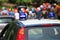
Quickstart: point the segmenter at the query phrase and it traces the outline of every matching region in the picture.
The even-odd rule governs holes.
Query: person
[[[60,12],[58,12],[57,16],[60,21]]]
[[[12,9],[9,9],[9,14],[10,16],[14,16],[14,13]]]
[[[19,14],[17,10],[15,10],[15,20],[19,20]]]
[[[32,11],[30,10],[29,12],[28,19],[32,19]]]
[[[22,7],[21,10],[19,12],[19,19],[22,20],[26,20],[26,15]]]
[[[28,14],[28,9],[27,8],[23,8],[23,12],[26,16],[26,19]]]
[[[57,13],[57,17],[60,21],[60,6],[58,5],[56,5]]]
[[[34,5],[30,11],[32,18],[35,19],[36,17],[35,6],[34,8]],[[32,11],[32,12],[31,13],[31,11]]]
[[[42,18],[46,19],[47,17],[48,12],[46,8],[44,8],[40,11],[42,11]]]
[[[9,13],[7,9],[8,8],[2,7],[2,9],[1,14],[4,15],[10,15],[7,13]]]
[[[55,13],[53,8],[50,8],[50,11],[48,13],[48,18],[51,19],[55,19]]]
[[[32,13],[35,13],[35,9],[36,8],[32,7]]]
[[[36,7],[38,8],[35,8],[36,18],[40,20],[41,18],[41,16],[40,7]]]

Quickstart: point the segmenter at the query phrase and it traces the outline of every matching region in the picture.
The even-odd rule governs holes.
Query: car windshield
[[[28,31],[28,40],[60,40],[60,27],[43,27],[39,28],[30,28]]]
[[[12,19],[10,18],[2,18],[1,20],[0,18],[0,23],[7,23],[12,21]]]

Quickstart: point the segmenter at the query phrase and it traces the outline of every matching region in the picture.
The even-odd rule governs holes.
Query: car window
[[[29,28],[28,31],[28,40],[60,40],[60,27],[39,27],[35,28]]]
[[[0,23],[7,23],[12,21],[14,19],[10,18],[0,18]]]

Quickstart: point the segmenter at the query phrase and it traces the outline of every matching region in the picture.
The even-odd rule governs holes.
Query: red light
[[[24,40],[24,28],[20,28],[18,31],[16,38],[16,40]]]
[[[52,24],[42,24],[41,26],[46,27],[50,27],[54,25]]]

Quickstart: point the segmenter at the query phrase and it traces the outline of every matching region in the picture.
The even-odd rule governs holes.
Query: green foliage
[[[43,5],[44,0],[33,0],[32,3],[32,5],[35,7],[39,7],[42,3]]]
[[[35,2],[38,4],[41,4],[45,1],[43,0],[17,0],[16,3],[18,4],[22,3],[24,5],[28,5],[28,3]]]
[[[0,5],[0,10],[2,10],[2,7],[11,8],[13,7],[7,6]]]
[[[40,4],[43,4],[44,0],[40,0]]]
[[[60,2],[58,2],[58,5],[60,5]]]
[[[37,4],[41,4],[45,1],[43,0],[33,0],[33,2],[36,2]]]
[[[19,5],[20,5],[20,4],[29,6],[30,4],[31,3],[36,2],[37,4],[41,4],[45,1],[43,0],[0,0],[0,2],[4,2],[13,3]]]
[[[16,3],[18,4],[23,3],[21,4],[26,4],[32,2],[32,0],[17,0]]]
[[[23,2],[30,3],[28,2],[32,2],[32,0],[23,0]]]
[[[14,3],[15,5],[16,1],[17,0],[8,0],[9,3]]]
[[[9,0],[0,0],[2,2],[7,2]]]
[[[23,1],[21,0],[17,0],[16,3],[18,4]]]

